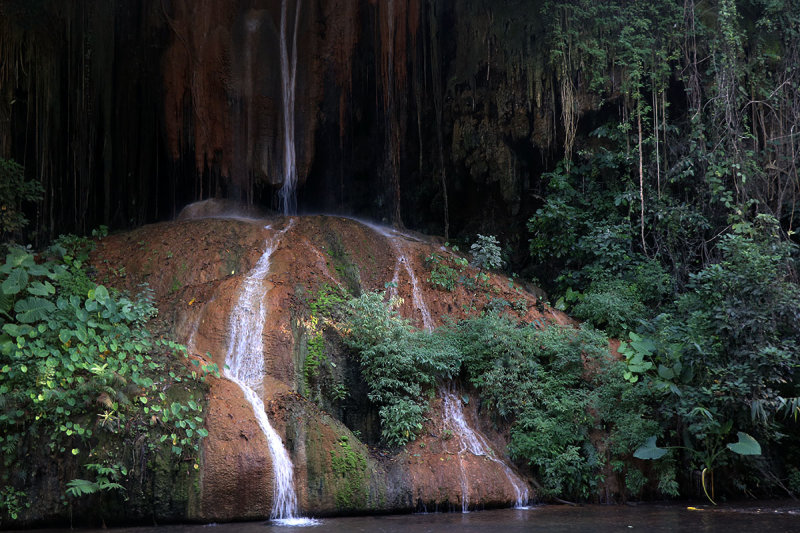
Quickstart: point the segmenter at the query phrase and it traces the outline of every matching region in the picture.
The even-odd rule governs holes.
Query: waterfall
[[[464,453],[470,453],[476,456],[483,456],[498,464],[503,470],[515,492],[515,506],[519,508],[525,506],[529,499],[529,493],[526,485],[508,466],[505,462],[494,456],[490,446],[484,437],[470,428],[464,417],[461,401],[452,389],[442,386],[439,391],[443,401],[445,423],[459,441],[461,446],[457,454],[461,473],[462,501],[462,512],[468,512],[469,502],[469,486],[462,458]]]
[[[505,462],[495,456],[489,444],[484,437],[470,428],[465,419],[461,402],[453,389],[442,386],[440,392],[444,407],[443,412],[444,422],[460,443],[461,448],[457,454],[459,463],[462,494],[462,512],[469,512],[469,483],[465,466],[463,462],[463,454],[470,453],[475,456],[483,456],[499,465],[515,492],[515,508],[525,507],[529,499],[529,492],[526,484]],[[397,285],[399,281],[401,268],[405,270],[411,282],[412,288],[412,304],[420,312],[424,328],[431,332],[434,327],[433,320],[425,301],[416,276],[405,251],[405,241],[414,239],[413,237],[393,229],[361,221],[365,225],[387,238],[396,252],[397,258],[392,281],[394,286],[390,289],[390,295],[397,296]]]
[[[284,216],[296,214],[297,206],[296,190],[297,178],[295,143],[295,98],[297,55],[297,39],[299,15],[302,0],[296,0],[294,23],[294,30],[292,36],[291,67],[287,39],[287,22],[288,0],[281,0],[280,38],[280,53],[283,106],[284,140],[284,150],[283,165],[284,179],[280,194]]]
[[[395,230],[369,223],[361,222],[385,237],[389,240],[397,256],[397,260],[390,290],[390,296],[396,296],[398,293],[397,287],[399,282],[400,268],[402,267],[406,272],[412,285],[412,302],[414,306],[420,313],[423,326],[427,331],[432,331],[434,327],[432,316],[427,306],[419,286],[418,280],[404,250],[403,238],[412,238]]]
[[[226,360],[225,377],[238,385],[251,405],[259,426],[266,437],[273,463],[274,479],[273,505],[270,518],[287,525],[306,525],[314,521],[297,517],[297,501],[293,481],[293,465],[280,437],[270,424],[263,401],[255,390],[262,387],[264,373],[263,342],[262,338],[267,312],[264,298],[265,294],[264,283],[271,266],[271,256],[278,244],[281,236],[291,228],[293,219],[286,226],[267,240],[265,250],[258,262],[243,281],[239,296],[230,314],[230,330]]]

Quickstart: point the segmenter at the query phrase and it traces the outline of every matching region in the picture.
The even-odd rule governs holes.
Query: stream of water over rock
[[[293,478],[293,465],[280,437],[269,422],[263,402],[257,391],[263,387],[264,370],[263,343],[262,337],[267,313],[264,283],[271,267],[271,257],[282,237],[291,227],[294,221],[290,219],[287,225],[267,239],[264,252],[258,262],[243,281],[238,298],[230,314],[228,350],[226,356],[225,377],[237,384],[252,407],[258,424],[264,434],[268,444],[273,463],[274,489],[271,518],[287,525],[304,525],[314,523],[309,519],[298,517],[297,502]]]
[[[395,251],[397,258],[392,283],[389,289],[390,296],[397,296],[398,292],[398,288],[401,266],[406,272],[412,286],[412,301],[413,305],[420,313],[423,327],[428,331],[432,331],[434,327],[433,319],[419,287],[418,281],[405,250],[404,239],[411,239],[413,238],[396,230],[382,226],[361,222],[369,227],[378,233],[387,238]]]
[[[491,447],[484,437],[470,427],[464,416],[461,399],[456,393],[452,383],[449,388],[444,386],[440,387],[440,395],[443,400],[445,423],[457,438],[461,445],[458,455],[459,464],[461,471],[462,497],[462,512],[469,512],[469,485],[463,461],[463,454],[470,453],[476,456],[485,457],[499,465],[502,469],[515,492],[515,507],[520,508],[526,506],[530,498],[528,489],[524,481],[508,467],[506,463],[495,456]]]
[[[469,426],[464,417],[461,400],[455,393],[453,385],[440,385],[439,395],[443,400],[443,414],[445,426],[456,435],[461,447],[457,454],[460,468],[462,496],[461,500],[463,513],[469,512],[469,484],[466,469],[463,462],[463,454],[467,453],[488,458],[499,465],[502,469],[515,492],[515,506],[519,508],[526,506],[530,498],[528,489],[524,481],[503,461],[497,458],[485,438]],[[412,286],[412,303],[420,313],[424,330],[433,331],[434,323],[408,256],[404,240],[413,238],[393,229],[369,224],[367,225],[388,239],[396,252],[397,258],[390,293],[393,297],[397,295],[401,268],[405,270]]]

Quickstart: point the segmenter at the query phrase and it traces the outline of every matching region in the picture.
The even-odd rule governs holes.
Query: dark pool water
[[[544,531],[551,532],[693,532],[712,532],[800,533],[800,501],[783,504],[759,507],[753,505],[721,507],[691,506],[674,504],[664,505],[651,504],[634,506],[536,506],[525,509],[514,509],[473,512],[467,514],[445,513],[329,518],[321,519],[314,525],[303,527],[292,527],[276,525],[269,522],[124,528],[109,530],[75,530],[84,532],[143,533],[347,533],[367,532],[372,533],[462,533],[479,532],[508,533]]]

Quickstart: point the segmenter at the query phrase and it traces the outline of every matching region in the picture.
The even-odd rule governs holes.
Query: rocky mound
[[[259,357],[263,357],[263,378],[252,386],[264,402],[269,420],[284,442],[294,464],[294,480],[300,511],[312,515],[343,513],[513,505],[530,485],[505,459],[505,435],[482,419],[475,406],[465,402],[455,385],[442,386],[430,405],[429,420],[419,438],[398,450],[377,449],[378,418],[359,379],[358,365],[335,340],[326,349],[348,391],[346,399],[310,390],[303,371],[308,351],[309,302],[325,287],[339,287],[351,294],[382,289],[403,299],[399,311],[421,329],[443,324],[447,316],[457,320],[499,301],[514,302],[506,309],[527,321],[568,323],[568,318],[540,303],[535,296],[504,276],[489,274],[480,291],[458,283],[446,290],[428,280],[437,265],[459,265],[463,276],[474,278],[478,272],[435,239],[349,219],[329,216],[271,217],[260,219],[226,218],[189,219],[147,226],[102,240],[95,259],[100,281],[135,291],[145,281],[153,291],[160,313],[160,329],[187,345],[193,357],[225,367],[231,344],[231,316],[247,277],[258,266],[268,246],[273,246],[260,291],[265,317]],[[241,389],[229,379],[212,379],[206,421],[209,436],[204,440],[198,503],[188,514],[188,518],[213,521],[269,517],[273,501],[273,464],[266,440]]]

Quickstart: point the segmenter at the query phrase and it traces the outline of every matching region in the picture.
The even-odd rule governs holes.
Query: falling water
[[[401,266],[404,268],[412,284],[412,302],[415,308],[420,312],[423,326],[427,331],[432,331],[434,326],[433,320],[425,301],[419,286],[418,280],[406,254],[405,255],[403,240],[409,236],[385,227],[367,223],[363,223],[388,239],[395,251],[397,256],[397,260],[390,290],[390,296],[396,296]]]
[[[476,456],[483,456],[498,464],[503,470],[515,492],[515,506],[519,508],[525,506],[529,499],[529,493],[526,484],[501,460],[494,456],[488,443],[484,437],[470,428],[464,417],[461,401],[453,390],[441,386],[440,393],[443,399],[445,422],[453,433],[459,440],[461,447],[458,453],[459,464],[461,471],[462,503],[462,512],[468,512],[469,502],[469,487],[465,469],[462,459],[463,453],[470,453]]]
[[[273,462],[274,482],[273,506],[270,517],[287,525],[305,525],[314,521],[297,517],[297,502],[293,481],[293,465],[280,437],[270,424],[263,402],[256,390],[262,386],[265,371],[264,365],[262,336],[267,313],[264,284],[271,265],[270,259],[279,242],[280,238],[293,225],[291,220],[286,226],[266,241],[266,249],[255,266],[243,281],[239,296],[230,316],[230,331],[224,376],[238,385],[251,405],[257,421],[267,440]]]
[[[458,455],[462,494],[462,512],[469,512],[469,484],[462,458],[464,453],[486,457],[500,466],[515,491],[515,507],[525,507],[529,499],[529,492],[525,483],[501,460],[495,457],[487,441],[482,436],[471,429],[465,420],[461,403],[454,391],[442,386],[439,391],[444,403],[444,421],[462,445]],[[411,237],[392,229],[365,222],[361,222],[387,238],[395,249],[397,260],[392,281],[393,285],[390,294],[396,296],[401,266],[406,272],[412,284],[412,302],[420,312],[424,328],[431,332],[434,326],[432,318],[419,286],[418,280],[404,250],[404,242]]]
[[[294,30],[292,34],[291,67],[287,39],[287,22],[288,0],[282,0],[281,5],[280,38],[281,77],[282,85],[284,132],[284,179],[280,194],[284,215],[291,215],[296,213],[297,206],[296,191],[297,176],[295,144],[295,99],[297,52],[297,39],[299,15],[302,0],[296,0],[294,23]]]

